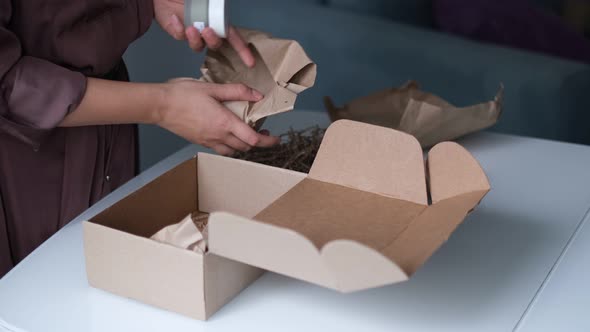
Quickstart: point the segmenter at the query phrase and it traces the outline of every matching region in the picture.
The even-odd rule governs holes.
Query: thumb
[[[218,85],[213,85],[210,91],[211,96],[219,101],[243,101],[256,102],[261,100],[264,98],[263,94],[256,90],[246,86],[242,84],[216,84]]]

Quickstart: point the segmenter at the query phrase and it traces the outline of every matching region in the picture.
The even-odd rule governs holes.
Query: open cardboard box
[[[206,319],[259,276],[262,268],[344,292],[356,291],[407,280],[446,240],[490,189],[487,178],[477,161],[464,149],[455,143],[442,143],[432,149],[425,164],[420,145],[414,137],[391,129],[346,120],[335,122],[328,130],[309,175],[229,158],[203,154],[177,167],[84,224],[85,247],[88,278],[92,286],[199,319]],[[152,241],[148,238],[162,228],[175,223],[197,209],[211,214],[209,221],[209,252],[203,255]]]

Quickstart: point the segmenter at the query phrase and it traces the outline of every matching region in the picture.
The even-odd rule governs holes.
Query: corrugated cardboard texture
[[[339,121],[331,126],[325,135],[315,160],[309,174],[310,178],[388,197],[397,198],[425,205],[427,204],[427,195],[423,155],[420,146],[413,136],[379,126],[371,126],[369,131],[358,122],[348,121]]]
[[[229,161],[228,158],[206,154],[199,154],[199,207],[200,211],[212,213],[219,211],[228,212],[245,217],[251,218],[261,211],[292,188],[307,176],[305,174],[238,160]]]
[[[262,275],[264,271],[245,264],[239,264],[232,260],[212,254],[205,254],[204,284],[205,290],[206,318],[210,317],[239,293]]]
[[[388,246],[392,238],[396,238],[426,207],[421,205],[401,200],[397,200],[369,192],[361,191],[311,179],[305,179],[295,187],[259,214],[254,219],[276,226],[294,230],[311,241],[317,248],[321,248],[328,243],[335,240],[346,239],[365,244],[374,249],[379,250]]]
[[[222,212],[212,214],[210,229],[210,250],[222,256],[285,275],[344,292],[349,292],[406,280],[408,276],[396,265],[391,263],[388,258],[378,252],[359,243],[348,240],[339,240],[331,242],[319,249],[308,239],[292,229],[282,228],[266,223]]]
[[[444,243],[469,212],[473,209],[489,190],[488,180],[480,166],[466,150],[454,143],[442,143],[431,151],[427,178],[421,149],[415,138],[397,131],[351,121],[338,121],[329,128],[308,178],[302,181],[251,220],[226,213],[213,214],[210,219],[210,248],[215,253],[267,269],[345,292],[354,291],[406,280],[420,266]],[[429,189],[435,205],[428,206],[426,178],[431,180]]]
[[[197,210],[197,188],[196,159],[191,159],[159,177],[152,182],[141,188],[94,218],[92,222],[138,236],[149,238],[164,227],[174,224],[181,220],[187,215]]]
[[[469,212],[480,202],[489,190],[489,183],[483,170],[473,157],[457,144],[453,143],[440,143],[429,152],[428,158],[430,186],[430,190],[433,205],[426,210],[387,248],[383,250],[384,255],[388,256],[405,271],[412,274],[444,243]]]
[[[205,307],[205,299],[203,277],[203,256],[187,250],[182,250],[144,238],[135,236],[92,223],[84,223],[86,266],[89,284],[94,287],[108,291],[114,294],[137,300],[157,307],[175,312],[197,319],[206,320]]]
[[[197,210],[197,159],[193,158],[165,174],[132,194],[84,225],[86,264],[88,279],[91,286],[198,319],[205,320],[248,285],[258,278],[263,272],[259,269],[208,253],[204,255],[187,250],[177,248],[148,239],[152,235],[164,227],[176,223],[185,216]],[[228,201],[229,197],[220,197],[229,206],[241,204],[242,197],[234,197],[235,201]],[[233,164],[233,159],[225,158],[224,162]]]

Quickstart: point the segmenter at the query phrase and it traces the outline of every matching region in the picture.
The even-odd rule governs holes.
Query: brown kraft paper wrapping
[[[185,249],[204,254],[207,250],[207,226],[208,214],[196,212],[186,217],[179,223],[166,227],[151,237],[151,239],[161,243],[167,244],[181,249]]]
[[[261,120],[272,115],[292,110],[298,94],[314,85],[318,69],[297,41],[274,38],[267,34],[261,32],[249,30],[239,30],[242,36],[251,49],[256,59],[256,64],[255,68],[249,68],[244,64],[235,50],[226,43],[219,49],[215,51],[209,50],[201,70],[203,76],[202,81],[213,83],[242,83],[263,93],[265,98],[259,102],[253,103],[242,101],[234,101],[225,103],[226,107],[248,124],[254,126]]]
[[[421,91],[417,82],[411,81],[398,88],[390,89],[378,92],[369,96],[359,98],[340,108],[335,107],[331,99],[326,96],[325,103],[332,121],[343,119],[353,120],[387,127],[399,130],[415,136],[423,148],[430,147],[440,142],[454,140],[468,134],[476,132],[493,126],[498,120],[502,112],[503,85],[500,89],[494,100],[473,106],[460,108],[452,105],[439,97],[429,93]]]

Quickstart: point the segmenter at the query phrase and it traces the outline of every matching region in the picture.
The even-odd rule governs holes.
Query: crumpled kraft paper
[[[179,223],[166,227],[151,237],[150,239],[182,249],[190,250],[199,253],[205,253],[207,250],[207,228],[208,214],[196,212],[186,217]]]
[[[203,76],[200,80],[211,83],[242,83],[263,93],[265,98],[259,102],[253,103],[241,101],[234,101],[225,103],[226,107],[251,126],[255,126],[260,120],[272,115],[292,110],[298,94],[314,85],[318,69],[297,41],[274,38],[267,34],[257,31],[241,29],[240,33],[250,47],[256,59],[256,64],[255,68],[249,68],[244,64],[235,50],[226,43],[216,51],[209,50],[201,70]]]
[[[399,130],[410,134],[416,137],[424,148],[429,147],[444,141],[454,140],[468,134],[485,129],[494,125],[498,120],[502,112],[503,85],[500,89],[494,100],[473,106],[460,108],[454,106],[437,96],[420,90],[418,83],[414,81],[409,81],[401,87],[381,91],[371,95],[357,99],[340,108],[335,107],[331,99],[326,97],[325,104],[332,121],[346,119],[369,123]]]

